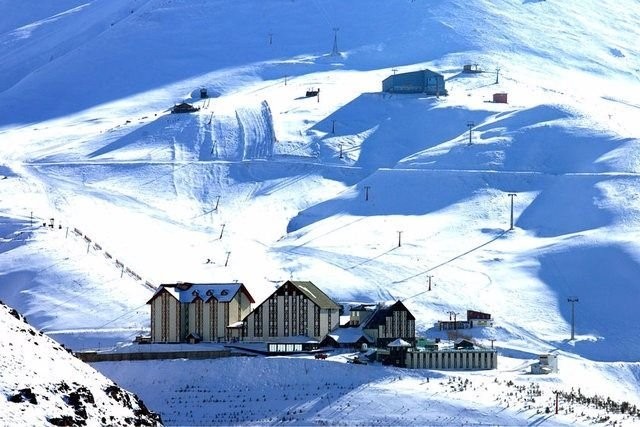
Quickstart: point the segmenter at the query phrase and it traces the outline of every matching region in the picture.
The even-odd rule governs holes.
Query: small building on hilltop
[[[192,105],[185,102],[182,102],[182,103],[174,105],[175,106],[171,109],[171,113],[175,114],[178,113],[189,113],[199,111],[199,108],[195,107]]]
[[[373,339],[376,347],[382,348],[386,347],[389,343],[399,338],[415,346],[416,341],[415,330],[415,318],[400,300],[390,306],[378,305],[376,309],[362,325],[363,332]]]
[[[242,283],[227,283],[197,284],[180,282],[175,284],[162,284],[147,303],[151,305],[151,343],[172,343],[187,342],[194,343],[202,341],[212,342],[217,341],[227,341],[234,338],[239,338],[240,331],[233,326],[251,311],[251,304],[255,302],[253,298]]]
[[[320,341],[330,332],[339,327],[340,313],[340,306],[336,303],[310,281],[287,281],[243,319],[243,332],[242,337],[243,341],[276,342],[286,346],[286,340],[299,341],[298,337],[303,336],[315,340]]]
[[[419,93],[438,96],[443,95],[447,95],[445,84],[444,76],[431,70],[425,69],[426,70],[395,74],[390,76],[383,80],[382,85],[382,91],[390,93]]]
[[[549,353],[550,354],[543,354],[539,355],[539,361],[531,366],[531,374],[541,374],[558,373],[558,355]]]

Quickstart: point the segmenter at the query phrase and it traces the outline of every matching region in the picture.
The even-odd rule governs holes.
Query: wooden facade
[[[168,343],[187,342],[189,336],[198,337],[205,342],[228,341],[232,336],[232,330],[229,326],[238,322],[251,311],[251,304],[254,300],[243,285],[238,283],[220,284],[191,284],[180,283],[172,285],[162,285],[153,297],[148,302],[151,306],[151,342],[158,343]]]
[[[262,303],[243,319],[243,341],[262,341],[266,342],[288,337],[305,336],[313,339],[320,340],[327,334],[339,326],[339,306],[311,282],[295,281],[287,281]]]
[[[181,333],[183,321],[179,299],[170,291],[165,288],[161,288],[148,303],[151,305],[151,342],[174,343],[181,341]]]
[[[400,338],[415,346],[416,339],[415,334],[415,318],[404,305],[400,300],[392,305],[384,307],[380,306],[376,310],[367,320],[362,326],[362,330],[369,336],[373,338],[377,347],[385,347],[391,342]]]

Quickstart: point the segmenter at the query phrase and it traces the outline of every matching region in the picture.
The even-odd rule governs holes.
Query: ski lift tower
[[[338,47],[337,38],[337,34],[339,30],[338,26],[333,28],[334,34],[334,40],[333,47],[331,55],[334,56],[340,56],[340,53]]]

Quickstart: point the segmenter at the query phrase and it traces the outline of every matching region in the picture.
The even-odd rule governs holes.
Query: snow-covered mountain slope
[[[311,280],[339,301],[403,300],[416,316],[419,334],[434,336],[433,323],[470,308],[493,313],[497,328],[471,332],[485,345],[492,338],[504,355],[523,358],[554,349],[571,358],[585,359],[583,376],[601,375],[623,384],[638,400],[637,367],[640,350],[635,302],[639,294],[640,166],[638,111],[640,107],[639,10],[636,0],[567,2],[522,0],[377,1],[375,9],[365,0],[274,0],[269,2],[192,0],[60,1],[35,8],[0,0],[0,102],[0,238],[0,297],[23,312],[50,335],[75,348],[110,345],[131,339],[149,325],[146,302],[152,292],[147,285],[173,281],[243,281],[259,302],[287,278]],[[445,75],[448,97],[381,94],[381,81],[394,73],[430,68]],[[201,109],[190,115],[169,114],[170,107],[185,100]],[[569,340],[572,315],[568,297],[579,297],[575,307],[576,340]],[[490,103],[496,92],[508,92],[509,104]],[[462,74],[466,64],[477,64],[483,73]],[[514,230],[510,230],[510,193],[514,193]],[[55,218],[55,228],[34,227]],[[312,88],[320,88],[320,97],[304,96]],[[341,55],[331,55],[335,35]],[[211,98],[199,99],[200,88],[206,88]],[[425,285],[431,274],[435,285],[430,293]],[[91,242],[73,232],[77,227]]]
[[[138,397],[116,385],[88,365],[77,359],[59,344],[29,325],[17,311],[0,302],[0,325],[3,332],[0,336],[0,369],[2,373],[0,385],[0,422],[4,425],[131,425],[150,426],[161,425],[160,417],[149,411]]]

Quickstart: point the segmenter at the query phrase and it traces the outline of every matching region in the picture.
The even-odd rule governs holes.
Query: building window
[[[260,337],[264,335],[263,332],[263,306],[261,305],[255,310],[254,315],[254,334],[256,337]]]
[[[320,307],[314,304],[314,336],[317,337],[320,335]]]
[[[268,313],[269,319],[269,337],[277,337],[277,299],[275,295],[269,299]]]
[[[284,329],[284,336],[289,336],[289,320],[290,316],[289,307],[289,300],[290,298],[287,291],[285,295],[284,300],[284,325],[283,323]]]
[[[218,334],[217,333],[217,302],[211,300],[209,303],[209,318],[210,340],[213,341],[217,338]]]
[[[298,309],[300,301],[300,300],[299,296],[295,295],[294,291],[292,298],[292,302],[291,325],[291,331],[293,336],[299,335],[298,334]]]
[[[299,334],[303,335],[307,335],[309,334],[308,327],[308,300],[304,296],[301,301],[300,320],[300,327]]]

